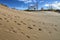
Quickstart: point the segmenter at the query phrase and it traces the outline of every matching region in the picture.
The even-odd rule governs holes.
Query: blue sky
[[[51,3],[51,6],[55,9],[60,9],[60,0],[0,0],[0,3],[2,3],[10,7],[10,8],[14,8],[22,10],[24,10],[28,8],[28,5],[34,5],[37,1],[39,4],[38,5],[40,6],[38,6],[40,10],[41,7],[44,7],[46,10],[47,6],[48,8]]]

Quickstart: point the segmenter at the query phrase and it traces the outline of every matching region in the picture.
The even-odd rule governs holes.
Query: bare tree
[[[30,6],[29,2],[28,4],[28,10],[38,10],[38,1],[36,0],[36,3],[34,5]]]
[[[36,8],[38,11],[38,1],[36,0]]]

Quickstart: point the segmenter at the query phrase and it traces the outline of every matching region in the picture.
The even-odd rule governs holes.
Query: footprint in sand
[[[17,25],[22,25],[19,23],[17,23]]]
[[[23,21],[20,22],[23,23]]]
[[[34,29],[32,27],[28,27],[30,29]]]
[[[57,25],[54,26],[57,27]]]
[[[18,21],[13,21],[16,23],[18,24],[16,25],[22,25],[19,23],[16,22]]]
[[[35,27],[37,25],[32,25]]]
[[[42,29],[40,28],[37,30],[42,31]]]
[[[10,21],[6,19],[8,18],[4,18],[8,23]]]
[[[22,32],[20,32],[24,35],[26,35]]]
[[[6,20],[7,20],[7,18],[3,18]]]
[[[13,33],[17,33],[16,29],[15,31],[14,28],[15,27],[11,27],[6,30],[7,31]]]
[[[54,28],[55,31],[58,31],[56,30],[58,29]]]
[[[57,27],[57,25],[51,24],[51,26],[53,26]]]
[[[30,36],[26,35],[27,38],[30,38]]]
[[[9,20],[6,21],[9,22]]]
[[[3,19],[1,18],[0,18],[1,21]]]
[[[42,24],[45,25],[44,21]]]
[[[49,35],[50,34],[53,32],[49,31]]]
[[[14,29],[12,26],[11,29]]]
[[[15,30],[12,30],[12,32],[17,33]]]
[[[22,23],[25,25],[26,25],[26,23]]]
[[[22,20],[21,23],[24,23],[22,24],[26,25],[26,22],[25,24]]]
[[[16,23],[17,23],[17,21],[13,21]]]
[[[10,28],[9,30],[10,32],[17,33],[17,30],[16,32],[12,26],[10,31]]]

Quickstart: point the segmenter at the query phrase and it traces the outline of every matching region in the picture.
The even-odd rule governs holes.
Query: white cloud
[[[45,4],[44,6],[48,7],[51,6],[55,9],[60,9],[60,2],[56,1],[51,4]]]
[[[43,5],[48,7],[50,5],[48,4]]]
[[[27,3],[36,2],[36,0],[17,0],[20,1],[24,1],[22,2]]]
[[[30,0],[17,0],[19,1],[23,1],[25,3],[29,3],[33,1]]]
[[[37,0],[17,0],[19,1],[23,1],[25,3],[30,3],[35,2],[36,4]],[[44,2],[43,0],[41,1],[39,1],[39,3]]]
[[[40,1],[40,3],[43,2],[45,1]]]

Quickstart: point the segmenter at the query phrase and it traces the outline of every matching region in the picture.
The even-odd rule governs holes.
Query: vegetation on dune
[[[34,10],[30,9],[32,10],[27,9],[24,11],[50,11],[59,12],[60,14],[60,10],[58,9],[49,9],[51,8],[47,9],[41,8],[41,10]]]
[[[9,7],[6,5],[1,3],[0,5],[2,5],[6,7]]]

